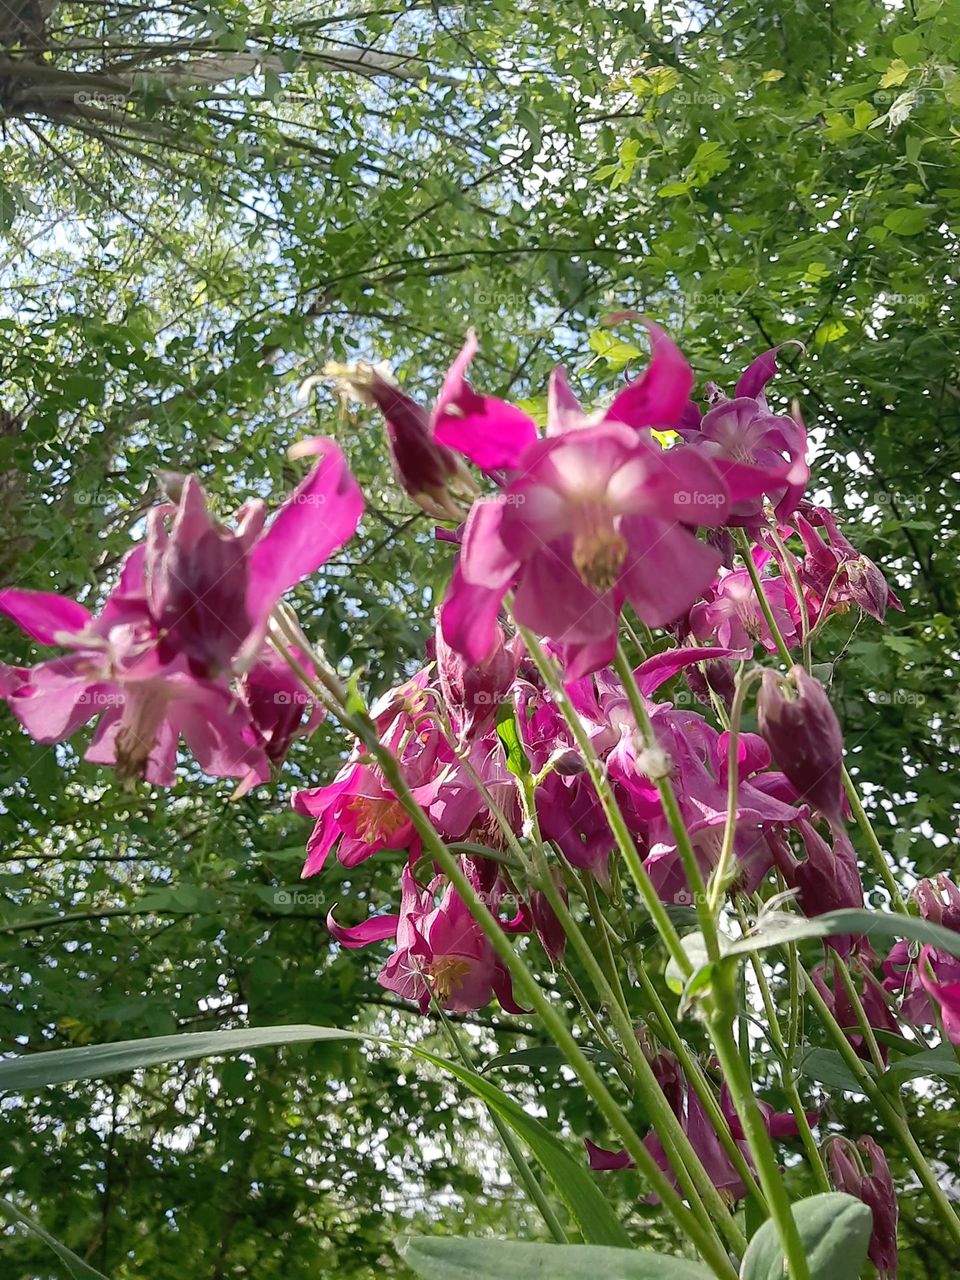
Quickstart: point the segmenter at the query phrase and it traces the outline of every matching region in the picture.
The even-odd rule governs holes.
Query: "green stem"
[[[714,983],[713,1008],[708,1017],[708,1024],[721,1069],[751,1149],[763,1190],[783,1248],[789,1280],[811,1280],[806,1256],[774,1149],[754,1093],[750,1076],[738,1052],[732,1029],[736,1013],[734,971],[728,966],[718,966]]]
[[[707,897],[706,888],[696,855],[689,837],[670,778],[664,775],[655,780],[663,809],[675,840],[689,889],[693,896],[698,921],[711,961],[719,957],[716,929]],[[651,721],[628,659],[619,642],[614,665],[626,693],[639,731],[643,737],[645,745],[651,748],[656,747],[656,738]]]
[[[753,1197],[766,1217],[769,1211],[765,1199],[753,1173],[735,1139],[706,1078],[684,1042],[652,983],[642,966],[638,966],[637,975],[639,983],[656,1018],[659,1034],[675,1054],[686,1076],[700,1100],[723,1147],[742,1180],[749,1195]]]
[[[894,909],[904,914],[910,913],[892,873],[888,859],[882,848],[873,826],[864,808],[855,784],[845,766],[843,770],[843,782],[854,816],[864,835],[875,865],[891,898]]]
[[[518,624],[518,632],[571,730],[612,831],[619,850],[625,861],[637,888],[671,957],[682,972],[688,975],[692,972],[692,965],[684,950],[678,934],[644,867],[632,835],[614,796],[602,764],[555,668],[532,632]]]

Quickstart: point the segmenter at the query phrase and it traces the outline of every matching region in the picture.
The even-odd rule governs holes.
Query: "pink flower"
[[[858,552],[841,533],[836,519],[827,508],[805,505],[793,518],[804,545],[806,553],[799,566],[800,577],[810,592],[809,609],[812,624],[820,621],[826,612],[854,604],[881,623],[889,606],[903,612],[903,606],[874,562]],[[818,531],[820,527],[827,529],[829,544],[825,542]]]
[[[118,582],[96,618],[82,605],[53,594],[12,589],[0,591],[0,611],[10,617],[38,644],[59,646],[68,652],[31,668],[8,668],[0,692],[27,731],[41,742],[61,742],[97,715],[100,721],[84,758],[115,767],[124,778],[142,777],[158,786],[174,783],[178,741],[182,737],[204,771],[211,775],[241,777],[243,789],[270,777],[269,761],[279,759],[281,735],[231,687],[232,668],[254,667],[253,684],[264,677],[261,649],[269,614],[285,590],[313,571],[352,534],[363,508],[361,495],[334,442],[308,441],[307,451],[325,454],[266,527],[263,503],[252,504],[242,512],[236,533],[210,520],[202,489],[192,477],[182,481],[170,529],[165,523],[170,507],[157,508],[150,514],[147,541],[127,555]]]
[[[534,422],[503,402],[482,398],[482,410],[454,386],[437,424],[437,436],[486,469],[504,475],[503,493],[475,504],[463,532],[461,554],[441,613],[447,641],[471,662],[480,663],[496,648],[496,618],[506,591],[514,588],[516,619],[561,646],[572,680],[612,659],[620,610],[628,600],[647,624],[662,625],[680,617],[709,582],[720,562],[719,552],[697,540],[690,526],[722,524],[727,510],[727,489],[707,456],[689,448],[659,449],[643,428],[673,425],[693,377],[680,352],[656,326],[648,326],[653,336],[653,359],[647,372],[621,392],[605,411],[587,418],[557,369],[550,383],[547,438],[538,440]]]
[[[919,980],[927,994],[939,1009],[945,1035],[953,1045],[960,1046],[960,971],[956,961],[948,966],[941,958],[943,954],[928,946],[923,946],[917,968]]]
[[[331,439],[317,438],[296,445],[296,456],[321,453],[322,458],[266,525],[266,506],[258,500],[240,509],[235,531],[210,518],[203,490],[194,477],[184,477],[168,529],[169,507],[156,507],[149,513],[145,566],[149,611],[160,633],[161,658],[183,655],[194,674],[205,676],[229,669],[232,663],[245,668],[260,651],[271,611],[285,592],[316,570],[353,535],[363,509],[363,497],[337,445]]]
[[[455,453],[435,437],[436,418],[445,411],[451,398],[446,383],[433,413],[429,414],[408,396],[383,367],[361,363],[352,366],[329,364],[323,371],[336,379],[341,390],[366,404],[378,406],[385,419],[389,452],[397,481],[419,508],[438,518],[460,520],[464,513],[460,502],[472,499],[478,492],[476,485]],[[464,349],[448,375],[447,382],[456,377],[455,369],[468,363],[477,344],[472,332]]]
[[[687,406],[679,432],[684,440],[707,451],[728,486],[732,505],[727,523],[738,525],[755,525],[763,519],[762,495],[768,495],[781,519],[795,509],[803,495],[810,473],[806,460],[806,431],[800,419],[772,414],[767,404],[764,388],[777,371],[776,357],[779,347],[763,353],[739,378],[732,401],[713,387],[713,406],[701,417],[699,408],[693,402]]]
[[[757,719],[760,732],[770,747],[776,761],[800,796],[818,810],[836,827],[841,821],[843,805],[842,759],[843,743],[841,728],[823,686],[797,664],[790,671],[798,695],[792,699],[785,694],[780,679],[770,671],[765,672],[757,699]]]
[[[900,1012],[902,1017],[917,1026],[931,1025],[935,1019],[935,1009],[940,1008],[946,1029],[948,1016],[953,1027],[955,1020],[950,1014],[960,992],[960,960],[944,950],[926,946],[919,958],[911,952],[911,944],[901,940],[894,945],[883,964],[884,988],[900,997]],[[919,881],[913,892],[922,918],[960,933],[960,889],[943,873],[935,878]]]
[[[770,653],[776,652],[777,645],[764,616],[747,569],[737,569],[720,577],[704,600],[694,604],[688,617],[691,633],[701,642],[713,641],[740,656],[752,657],[758,641]],[[793,647],[800,643],[797,628],[798,607],[789,584],[783,577],[768,577],[763,580],[764,594],[787,645]]]
[[[406,999],[418,1002],[422,1014],[428,1011],[432,995],[447,1012],[464,1013],[483,1008],[495,997],[507,1012],[524,1013],[514,1000],[510,974],[453,886],[438,876],[425,890],[418,885],[408,864],[402,872],[402,896],[399,916],[376,916],[354,928],[341,927],[330,913],[327,924],[336,939],[350,948],[395,936],[396,948],[384,966],[378,979],[381,985]],[[499,907],[500,889],[496,886],[484,894],[488,907],[496,915]]]

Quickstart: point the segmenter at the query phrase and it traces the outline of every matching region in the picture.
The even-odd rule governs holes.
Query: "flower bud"
[[[870,1208],[873,1216],[873,1225],[868,1252],[881,1280],[896,1277],[898,1267],[897,1242],[898,1205],[889,1167],[882,1149],[871,1137],[861,1137],[856,1144],[843,1137],[833,1137],[826,1147],[831,1181],[836,1189],[860,1200]],[[866,1170],[864,1156],[869,1162],[869,1174]]]
[[[529,907],[538,938],[552,963],[555,964],[562,960],[566,948],[567,936],[546,895],[541,890],[534,890],[529,896]],[[558,884],[558,890],[566,903],[567,893],[559,883],[559,876],[554,872],[554,877]]]
[[[758,727],[777,764],[801,797],[826,816],[832,824],[839,824],[842,816],[843,792],[842,767],[842,735],[838,721],[822,685],[799,666],[794,666],[790,674],[798,692],[797,698],[787,697],[781,679],[772,671],[765,671],[757,701]]]

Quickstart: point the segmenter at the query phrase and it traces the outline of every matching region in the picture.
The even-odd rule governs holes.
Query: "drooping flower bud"
[[[830,1176],[835,1188],[860,1200],[870,1208],[873,1216],[873,1225],[868,1252],[881,1280],[892,1280],[898,1274],[897,1238],[898,1208],[895,1190],[886,1157],[877,1143],[871,1137],[863,1137],[855,1144],[845,1137],[830,1138],[826,1146]],[[869,1163],[869,1173],[866,1168],[864,1156]]]
[[[788,882],[799,890],[798,903],[804,915],[812,917],[836,910],[864,907],[863,890],[855,852],[847,836],[841,831],[836,832],[832,848],[809,822],[798,820],[797,827],[803,839],[807,854],[806,860],[796,865]],[[859,940],[852,935],[839,935],[823,939],[826,946],[832,947],[842,956],[848,956]]]
[[[953,931],[960,932],[960,889],[945,874],[941,873],[934,879],[922,879],[914,889],[913,896],[918,905],[923,918]]]
[[[552,963],[556,964],[562,959],[566,948],[567,936],[545,893],[539,890],[533,890],[529,898],[529,907],[538,938]],[[554,877],[557,882],[558,889],[565,902],[567,898],[566,891],[559,882],[559,874],[554,871]]]
[[[758,726],[778,765],[801,797],[826,816],[832,825],[839,825],[842,815],[843,791],[842,768],[842,732],[823,686],[800,666],[794,666],[790,674],[799,695],[795,698],[787,697],[781,679],[772,671],[765,671],[757,701]]]
[[[404,393],[390,374],[387,366],[361,362],[354,365],[327,363],[324,374],[335,379],[340,394],[379,408],[385,419],[390,456],[397,481],[415,503],[423,510],[436,518],[461,521],[468,511],[457,499],[471,500],[479,493],[469,473],[453,451],[435,439],[431,419],[425,410]]]
[[[495,647],[481,663],[471,663],[449,645],[444,635],[441,614],[437,610],[435,635],[437,670],[441,690],[455,728],[464,741],[474,740],[488,730],[494,722],[498,708],[506,695],[517,672],[518,656],[514,645],[505,643],[502,628],[497,624]]]

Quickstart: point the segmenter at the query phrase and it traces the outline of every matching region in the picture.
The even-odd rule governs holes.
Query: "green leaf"
[[[890,1065],[884,1075],[884,1080],[890,1080],[894,1083],[907,1079],[926,1077],[960,1077],[960,1064],[952,1045],[944,1044],[934,1049],[920,1051]]]
[[[34,1220],[21,1212],[16,1206],[6,1199],[0,1199],[0,1217],[22,1226],[45,1243],[65,1264],[71,1277],[75,1280],[108,1280],[103,1274],[92,1267],[72,1251],[56,1239]]]
[[[872,1228],[872,1211],[859,1200],[841,1193],[829,1193],[810,1197],[795,1204],[791,1210],[800,1235],[812,1280],[855,1280],[863,1269]],[[787,1273],[786,1263],[775,1224],[768,1220],[750,1242],[742,1263],[740,1280],[782,1280]]]
[[[530,773],[530,765],[521,740],[514,707],[509,702],[503,702],[498,709],[496,719],[496,731],[504,750],[508,770],[518,778],[528,777]]]
[[[884,219],[884,225],[896,234],[905,236],[918,234],[927,226],[928,216],[926,210],[915,208],[902,208],[891,211]]]
[[[324,1040],[360,1039],[359,1034],[353,1031],[301,1024],[224,1031],[197,1032],[132,1040],[16,1056],[0,1061],[0,1090],[26,1093],[53,1084],[99,1078],[139,1068],[202,1057],[240,1052],[255,1048]]]
[[[863,1086],[857,1080],[847,1066],[842,1056],[835,1050],[816,1047],[801,1051],[796,1060],[797,1069],[805,1076],[831,1088],[853,1093],[863,1093]],[[866,1069],[872,1073],[871,1064],[865,1063]]]
[[[588,1243],[608,1245],[624,1249],[631,1248],[631,1240],[584,1163],[574,1159],[554,1135],[493,1083],[467,1068],[415,1047],[411,1050],[422,1058],[452,1073],[465,1084],[509,1125],[527,1144],[549,1177],[575,1219]]]
[[[612,1280],[710,1280],[712,1273],[702,1265],[687,1260],[645,1251],[630,1251],[593,1246],[532,1244],[490,1240],[420,1237],[402,1243],[400,1252],[409,1267],[423,1280],[539,1280],[580,1280],[589,1275],[608,1277]]]

